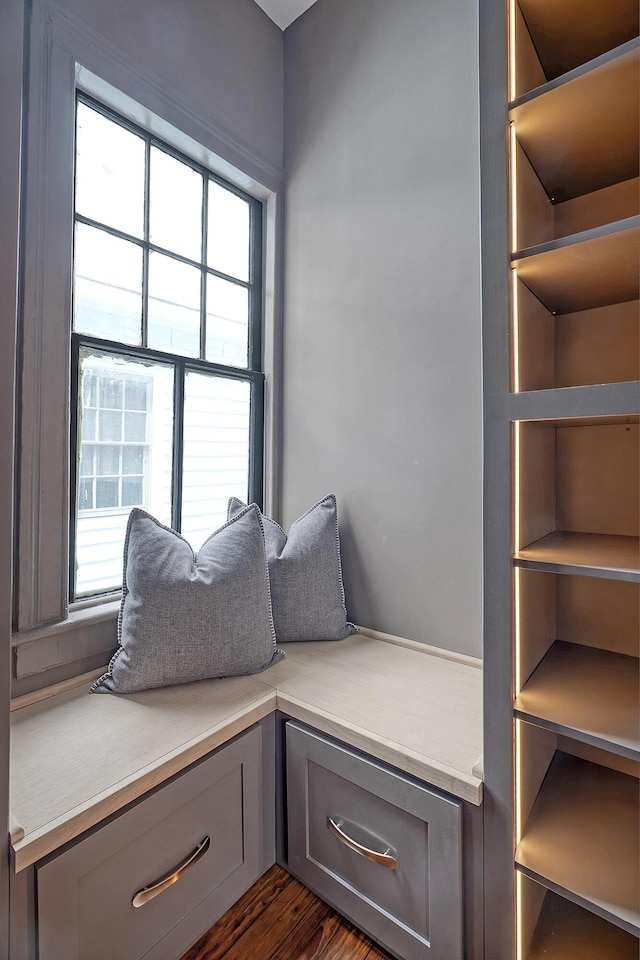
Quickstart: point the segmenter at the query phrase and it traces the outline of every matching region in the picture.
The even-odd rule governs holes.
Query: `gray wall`
[[[57,5],[71,12],[113,43],[115,48],[137,59],[145,69],[158,76],[188,99],[194,112],[213,119],[236,139],[247,145],[273,164],[280,165],[282,158],[282,54],[283,38],[280,30],[252,0],[98,0],[58,0]]]
[[[285,103],[286,235],[282,516],[286,524],[327,492],[338,494],[348,608],[355,621],[379,630],[480,656],[482,627],[482,443],[479,245],[478,35],[476,0],[320,0],[285,32]]]

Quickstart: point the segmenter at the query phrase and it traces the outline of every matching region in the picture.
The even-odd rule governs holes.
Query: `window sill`
[[[116,626],[120,603],[120,598],[86,606],[81,604],[70,612],[65,620],[43,626],[27,632],[13,635],[12,642],[14,661],[14,679],[19,680],[30,677],[89,658],[101,657],[101,662],[106,664],[116,645]]]

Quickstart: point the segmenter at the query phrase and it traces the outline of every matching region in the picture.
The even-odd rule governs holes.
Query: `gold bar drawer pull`
[[[380,845],[386,849],[379,850],[373,849],[369,844],[378,839],[357,825],[343,819],[336,819],[328,817],[328,827],[338,838],[345,845],[357,853],[389,869],[396,869],[398,865],[394,850],[383,841]]]
[[[152,900],[169,887],[178,881],[188,869],[204,856],[210,845],[210,837],[206,836],[196,848],[184,861],[154,882],[136,893],[132,900],[133,907],[138,908]]]

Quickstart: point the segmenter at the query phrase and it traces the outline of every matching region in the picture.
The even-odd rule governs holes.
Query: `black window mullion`
[[[262,511],[263,504],[263,461],[264,417],[264,396],[265,384],[264,377],[251,381],[250,401],[249,471],[248,486],[249,502],[255,502]]]
[[[262,262],[263,240],[262,233],[263,229],[262,206],[257,200],[251,204],[250,234],[250,270],[249,274],[251,283],[249,297],[249,354],[248,358],[251,369],[256,370],[261,370],[263,361],[262,354],[262,299],[263,279]]]
[[[207,267],[204,262],[196,261],[179,253],[175,252],[156,244],[149,242],[148,246],[151,252],[156,252],[190,266],[200,269],[205,269],[206,272],[245,288],[250,287],[250,283],[211,267]]]
[[[201,304],[200,327],[200,357],[204,360],[206,356],[206,307],[207,285],[207,275],[206,268],[208,252],[208,189],[209,177],[203,176],[203,192],[202,215],[201,225],[202,227],[202,256],[201,279]]]
[[[72,338],[71,351],[71,387],[70,434],[70,478],[69,491],[70,498],[69,527],[69,548],[70,552],[69,575],[69,597],[73,599],[75,595],[75,567],[78,508],[77,510],[78,493],[79,454],[78,421],[80,397],[79,386],[79,339],[75,334]]]
[[[144,245],[144,240],[127,233],[115,227],[94,220],[82,214],[75,213],[75,222],[86,225],[115,237],[134,244],[141,247]]]
[[[251,283],[227,274],[212,267],[207,266],[205,258],[200,262],[141,238],[136,237],[109,225],[103,224],[84,215],[75,213],[75,222],[83,224],[118,238],[136,245],[144,250],[148,248],[150,252],[157,252],[167,257],[198,269],[205,269],[206,273],[210,274],[245,288],[250,288]]]
[[[233,379],[249,380],[255,375],[262,376],[261,371],[255,371],[242,367],[235,367],[210,361],[206,361],[193,357],[183,357],[152,348],[126,344],[84,334],[74,334],[80,339],[81,345],[100,351],[117,354],[128,357],[152,360],[167,365],[172,365],[181,362],[199,372],[226,377]]]
[[[177,361],[175,366],[174,385],[174,417],[173,440],[173,467],[172,490],[172,528],[180,532],[182,523],[182,499],[184,448],[184,403],[185,381],[185,362]]]
[[[145,140],[145,177],[144,222],[143,269],[142,298],[141,337],[141,345],[146,347],[148,342],[148,307],[149,285],[149,247],[150,225],[150,139],[148,136]]]

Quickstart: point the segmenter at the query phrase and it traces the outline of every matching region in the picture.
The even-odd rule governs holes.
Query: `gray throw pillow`
[[[273,618],[278,642],[296,641],[341,640],[355,631],[355,626],[348,621],[342,576],[336,500],[335,495],[328,495],[292,524],[288,536],[275,521],[263,517],[271,587]],[[228,517],[233,517],[247,507],[235,498],[229,498]]]
[[[132,509],[125,538],[123,595],[118,623],[118,647],[105,674],[94,683],[90,692],[130,693],[150,688],[214,677],[251,674],[265,669],[284,655],[276,647],[270,603],[270,592],[263,525],[258,507],[253,505],[242,510],[208,538],[196,556],[186,540],[139,508]]]

